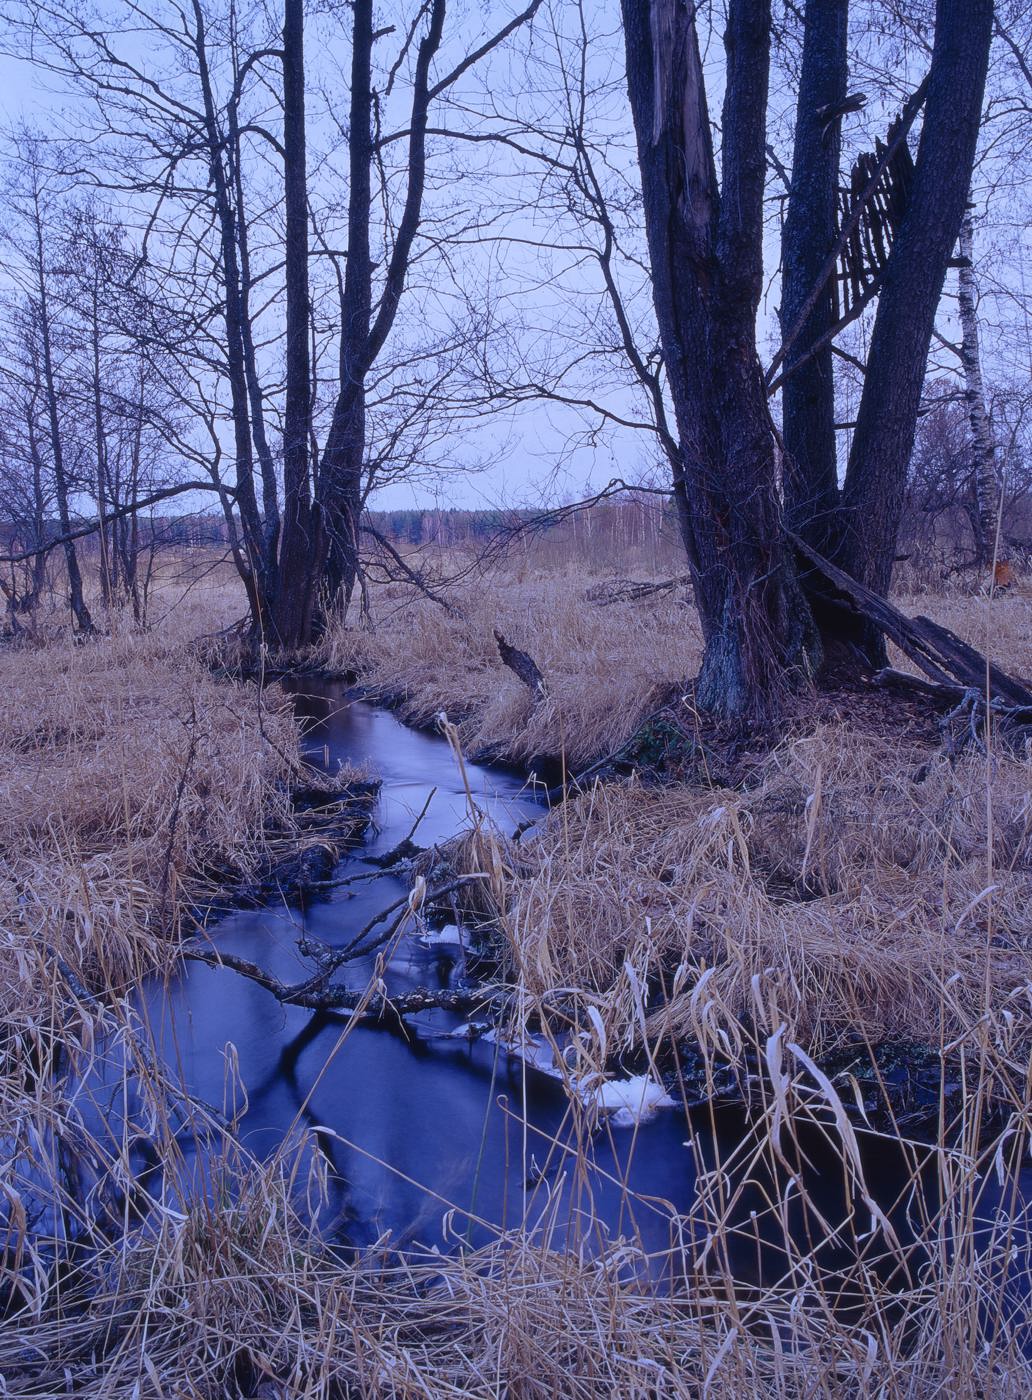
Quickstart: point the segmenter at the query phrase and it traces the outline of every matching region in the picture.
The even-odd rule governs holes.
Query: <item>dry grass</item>
[[[503,910],[513,966],[536,1006],[572,986],[593,995],[615,1047],[641,1039],[634,989],[665,982],[672,999],[652,1018],[677,1035],[699,1032],[699,987],[730,1027],[754,1021],[768,1035],[783,1021],[792,1037],[819,1055],[858,1033],[875,1042],[896,1036],[953,1042],[976,1026],[987,998],[997,1015],[1010,1006],[1023,1043],[1031,1043],[1032,923],[1032,763],[1009,756],[933,761],[921,781],[914,781],[928,755],[882,740],[824,727],[773,752],[748,790],[705,789],[681,784],[655,789],[633,781],[599,786],[559,810],[504,857],[511,873]]]
[[[985,1213],[985,1183],[994,1164],[1005,1182],[1015,1177],[1016,1143],[1005,1136],[981,1153],[945,1148],[910,1149],[911,1174],[901,1173],[899,1196],[912,1199],[908,1232],[873,1212],[865,1165],[842,1146],[839,1171],[848,1206],[835,1226],[854,1261],[831,1277],[824,1268],[829,1182],[796,1164],[826,1123],[835,1096],[818,1104],[782,1035],[762,1065],[764,1105],[740,1145],[703,1171],[692,1212],[672,1219],[668,1257],[645,1260],[633,1232],[585,1251],[562,1250],[549,1239],[547,1198],[536,1205],[546,1229],[512,1230],[481,1250],[432,1255],[378,1253],[350,1259],[328,1250],[303,1213],[321,1198],[321,1162],[294,1142],[265,1167],[250,1163],[214,1128],[211,1193],[186,1200],[167,1182],[149,1216],[112,1236],[99,1208],[132,1168],[128,1147],[75,1133],[76,1115],[69,1102],[22,1103],[22,1115],[44,1134],[17,1145],[41,1158],[41,1141],[60,1144],[54,1159],[87,1153],[105,1166],[90,1200],[68,1197],[62,1228],[78,1232],[79,1260],[59,1272],[44,1241],[23,1255],[18,1310],[0,1334],[0,1371],[10,1395],[28,1397],[259,1397],[263,1400],[515,1396],[522,1400],[772,1396],[1022,1396],[1032,1380],[1021,1331],[1004,1321],[1016,1289],[1027,1288],[1026,1225]],[[130,1054],[125,1072],[137,1075],[143,1095],[129,1126],[172,1166],[179,1156],[169,1088]],[[761,1231],[784,1255],[763,1284],[742,1282],[741,1270]],[[93,1049],[81,1048],[82,1063],[96,1057],[103,1034],[128,1025],[116,1009],[97,1018]],[[660,1295],[632,1278],[649,1261],[669,1285]],[[920,1188],[921,1162],[931,1156],[942,1190]],[[587,1136],[568,1173],[585,1171],[591,1138]],[[9,1193],[18,1176],[9,1160],[0,1179]],[[629,1222],[636,1208],[656,1208],[626,1192]],[[706,1135],[686,1124],[697,1146]],[[1028,1128],[1017,1114],[1009,1129]]]
[[[1031,1393],[1027,1330],[1028,1244],[1020,1208],[996,1210],[986,1184],[1015,1192],[1029,1137],[1031,765],[1013,756],[938,761],[916,782],[926,752],[828,724],[784,742],[739,790],[609,784],[568,803],[513,848],[482,832],[466,846],[491,878],[508,943],[514,998],[525,1013],[579,1015],[569,1068],[581,1081],[619,1052],[693,1037],[707,1064],[748,1054],[758,1108],[742,1142],[704,1167],[692,1212],[672,1219],[666,1295],[631,1281],[644,1261],[633,1231],[591,1251],[563,1251],[547,1232],[513,1231],[481,1251],[345,1259],[327,1249],[306,1209],[320,1199],[322,1162],[313,1144],[286,1143],[270,1164],[247,1161],[229,1124],[180,1098],[157,1066],[125,994],[137,976],[175,956],[165,935],[178,891],[209,863],[250,863],[296,749],[292,720],[270,695],[216,684],[181,643],[186,631],[214,631],[215,620],[182,610],[174,641],[121,634],[85,648],[57,644],[0,657],[9,699],[0,723],[3,967],[10,1056],[0,1083],[0,1267],[10,1320],[0,1332],[0,1393],[40,1398],[72,1393],[111,1400],[163,1397],[512,1397],[516,1400],[754,1396],[1017,1397]],[[330,660],[353,661],[411,717],[461,716],[464,744],[512,756],[562,752],[572,767],[614,749],[698,662],[692,613],[671,599],[599,609],[583,601],[585,580],[537,578],[466,589],[459,618],[386,589],[375,601],[377,629],[331,638]],[[963,1093],[899,1179],[909,1233],[881,1217],[842,1100],[806,1057],[858,1032],[872,1039],[915,1032],[965,1050]],[[85,1117],[80,1086],[99,1063],[134,1089],[132,1109],[108,1136]],[[803,1164],[817,1134],[830,1146],[847,1204],[844,1224],[827,1222],[821,1188]],[[549,692],[539,706],[496,658],[493,628],[536,656]],[[178,1174],[185,1120],[208,1140],[208,1189]],[[164,1169],[148,1211],[134,1215],[131,1183],[141,1142]],[[774,1276],[744,1283],[741,1263],[761,1230],[783,1253]],[[998,638],[1015,668],[1027,602],[1010,598]],[[962,603],[924,599],[925,608],[973,638]],[[850,1245],[846,1280],[825,1267],[829,1230]],[[595,1124],[586,1110],[570,1176],[585,1171]],[[235,616],[234,593],[218,584],[218,623]],[[1004,1120],[987,1131],[986,1103],[1003,1099]],[[939,1187],[925,1190],[922,1161]]]
[[[682,593],[661,596],[645,604],[622,603],[601,607],[585,599],[593,578],[576,572],[563,576],[509,580],[504,576],[481,580],[452,591],[453,615],[409,590],[385,589],[374,595],[374,627],[337,633],[328,639],[327,657],[336,667],[357,669],[365,683],[410,722],[426,725],[442,710],[458,724],[466,750],[516,760],[563,756],[572,770],[617,748],[634,734],[642,720],[697,669],[701,648],[697,617]],[[546,695],[540,700],[500,662],[494,630],[534,658],[545,678]]]
[[[361,624],[332,628],[317,657],[339,671],[355,671],[371,691],[416,726],[431,724],[442,711],[458,724],[465,751],[522,763],[539,757],[562,758],[573,771],[620,748],[661,703],[677,693],[698,670],[703,649],[697,617],[686,593],[680,589],[641,600],[601,606],[588,597],[601,578],[587,556],[550,571],[513,559],[482,576],[441,591],[453,610],[449,613],[403,584],[383,585],[371,589],[371,617]],[[928,614],[973,643],[1006,669],[1032,677],[1032,589],[990,599],[957,585],[954,590],[896,599],[903,611]],[[513,645],[531,654],[545,677],[546,695],[539,699],[501,662],[494,636],[496,628]],[[893,663],[909,670],[909,663],[897,654]]]
[[[37,649],[0,652],[5,704],[0,715],[0,785],[6,798],[0,813],[0,924],[4,932],[0,984],[8,1018],[18,1006],[26,1016],[48,997],[46,987],[29,975],[36,949],[50,948],[89,986],[122,987],[136,981],[142,968],[168,964],[176,954],[168,939],[183,892],[206,871],[224,866],[249,871],[261,853],[267,824],[288,819],[286,781],[298,768],[297,732],[285,696],[217,683],[178,639],[125,630],[83,647],[60,641]]]
[[[74,1394],[114,1400],[160,1396],[335,1400],[341,1397],[517,1397],[521,1400],[757,1396],[1015,1397],[1027,1394],[1032,1374],[1012,1312],[1027,1283],[1027,1224],[985,1212],[985,1183],[995,1165],[1005,1183],[1016,1177],[1017,1146],[1004,1135],[981,1153],[949,1148],[912,1149],[898,1191],[912,1202],[908,1232],[873,1212],[865,1166],[841,1145],[840,1186],[853,1203],[834,1223],[854,1262],[829,1277],[823,1262],[829,1182],[795,1165],[838,1104],[834,1096],[815,1105],[813,1089],[780,1036],[762,1066],[764,1105],[741,1144],[703,1173],[692,1212],[671,1219],[672,1249],[658,1264],[669,1285],[660,1295],[632,1280],[646,1262],[632,1232],[589,1251],[562,1251],[545,1232],[512,1231],[485,1248],[448,1255],[383,1254],[347,1259],[328,1250],[298,1209],[320,1198],[320,1165],[302,1166],[296,1143],[263,1168],[242,1159],[228,1135],[213,1160],[219,1186],[207,1201],[163,1190],[160,1205],[141,1224],[110,1238],[96,1218],[96,1199],[65,1211],[84,1245],[79,1263],[58,1273],[44,1248],[25,1254],[20,1309],[0,1335],[0,1369],[10,1394],[28,1398]],[[131,1128],[174,1164],[178,1147],[166,1089],[129,1059],[146,1090]],[[108,1160],[106,1185],[131,1163],[108,1143],[74,1140],[68,1104],[62,1117],[33,1113],[49,1135]],[[763,1285],[742,1283],[741,1268],[761,1231],[784,1255]],[[930,1157],[942,1181],[941,1193],[921,1187],[921,1161]],[[591,1139],[584,1137],[584,1153],[567,1166],[571,1174],[585,1170]],[[627,1192],[628,1215],[646,1205]],[[1008,1129],[1026,1131],[1025,1112]],[[7,1163],[3,1183],[18,1179]]]

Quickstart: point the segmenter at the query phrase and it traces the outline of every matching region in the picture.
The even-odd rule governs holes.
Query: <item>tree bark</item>
[[[630,102],[636,131],[655,307],[679,438],[682,472],[675,486],[706,646],[695,695],[700,706],[726,718],[764,720],[776,713],[787,690],[811,667],[812,628],[784,548],[777,484],[778,452],[755,342],[755,320],[762,282],[762,208],[766,163],[765,123],[769,66],[770,8],[768,0],[731,0],[726,36],[727,83],[723,114],[723,189],[718,188],[697,34],[693,14],[677,0],[622,0]]]
[[[993,0],[937,0],[935,34],[923,128],[907,208],[900,224],[884,276],[842,496],[842,546],[838,558],[846,572],[884,598],[889,590],[907,477],[934,319],[950,258],[962,220],[976,148],[992,30]],[[880,634],[868,626],[858,640],[870,661],[884,663],[884,644]]]
[[[348,252],[342,307],[339,393],[322,458],[319,476],[320,522],[326,544],[322,580],[328,606],[346,610],[358,573],[358,524],[362,494],[362,474],[365,452],[365,381],[368,367],[367,350],[372,318],[372,263],[370,250],[371,170],[373,157],[372,94],[373,0],[355,0],[353,11],[352,57],[349,120]]]
[[[849,0],[807,0],[790,191],[782,237],[782,297],[779,317],[784,341],[794,332],[836,241],[841,132],[839,119],[829,119],[828,112],[840,107],[847,93],[847,45]],[[833,354],[830,341],[786,377],[782,391],[786,523],[820,553],[828,553],[839,499],[835,430]],[[792,360],[801,359],[830,331],[835,319],[833,284],[829,279],[820,289],[818,301],[801,326],[792,352]]]
[[[981,363],[977,309],[977,289],[973,260],[973,227],[971,215],[968,211],[963,218],[959,239],[958,302],[962,334],[961,359],[965,385],[964,394],[971,428],[976,529],[975,534],[976,562],[981,569],[989,568],[996,556],[1000,520],[1000,494],[995,445],[986,405]]]
[[[277,641],[286,649],[292,649],[309,639],[316,581],[312,567],[314,542],[309,471],[309,445],[311,418],[311,375],[309,341],[308,220],[306,158],[303,0],[285,0],[283,39],[285,246],[286,326],[286,387],[283,432],[284,498],[276,618]]]

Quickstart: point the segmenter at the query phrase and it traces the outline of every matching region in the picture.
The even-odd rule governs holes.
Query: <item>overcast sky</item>
[[[474,298],[490,289],[502,339],[508,334],[531,369],[590,351],[589,337],[606,335],[607,310],[593,261],[568,252],[579,236],[573,223],[563,230],[559,200],[542,194],[534,168],[522,174],[523,186],[491,184],[484,166],[474,168],[471,199],[511,199],[511,207],[490,226],[497,244],[472,239],[451,258],[453,285],[421,286],[415,276],[409,300],[413,325],[446,316],[464,289]],[[374,503],[388,508],[439,502],[471,506],[573,497],[618,475],[631,479],[656,468],[656,452],[648,435],[617,427],[586,436],[596,417],[555,404],[524,403],[483,424],[467,423],[440,451],[442,462],[487,464],[479,473],[441,475],[436,490],[429,479],[387,485]],[[976,187],[985,351],[989,376],[1009,380],[1032,371],[1027,301],[1023,294],[1030,235],[1027,216],[1029,168],[1015,163],[1020,138],[1008,133],[1006,141],[994,135]],[[629,115],[623,100],[616,0],[606,0],[589,11],[597,35],[589,65],[599,139],[618,186],[633,160]],[[547,109],[542,93],[554,77],[549,21],[541,18],[530,46],[523,40],[490,73],[496,110],[518,116]],[[76,101],[61,90],[60,82],[11,57],[0,56],[0,105],[9,128],[26,121],[47,131],[76,112]],[[855,153],[884,129],[898,99],[912,87],[923,64],[920,44],[910,49],[879,95],[870,76],[881,41],[859,34],[856,79],[872,97],[866,113],[853,121],[845,136]],[[344,66],[347,45],[328,30],[329,19],[311,20],[308,35],[321,45],[310,102],[310,150],[325,142],[333,119],[323,88]],[[566,382],[574,397],[588,386],[596,400],[618,416],[637,418],[636,400],[613,357],[597,356]],[[776,348],[778,179],[771,177],[767,256],[768,275],[758,334],[761,353],[768,360]],[[647,282],[633,264],[644,244],[631,210],[622,221],[629,257],[621,275],[646,340],[650,336]],[[790,83],[778,74],[772,89],[770,134],[783,159],[789,159]],[[467,48],[481,28],[510,6],[468,7],[452,42]],[[718,113],[722,71],[720,43],[704,34],[713,113]],[[952,330],[949,299],[940,318],[948,337]],[[446,191],[437,191],[427,205],[432,210],[444,206]],[[856,348],[862,352],[867,325],[851,333]],[[524,239],[552,243],[544,253],[524,246]],[[949,371],[949,355],[936,356],[936,373]],[[557,4],[560,24],[569,14]]]

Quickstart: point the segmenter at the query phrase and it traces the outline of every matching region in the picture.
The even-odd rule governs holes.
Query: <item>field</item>
[[[803,697],[781,731],[742,745],[704,728],[684,697],[701,645],[684,587],[609,602],[617,579],[668,580],[678,572],[670,552],[644,549],[619,563],[574,541],[561,551],[547,540],[439,591],[447,608],[400,582],[371,585],[367,617],[330,633],[311,664],[346,673],[413,724],[452,723],[463,752],[582,777],[577,791],[516,842],[480,826],[445,854],[453,870],[492,875],[475,911],[496,937],[511,1037],[579,1030],[571,1087],[615,1059],[726,1097],[729,1075],[752,1101],[748,1132],[701,1176],[698,1203],[673,1245],[659,1294],[634,1281],[634,1233],[579,1256],[514,1228],[486,1247],[445,1256],[331,1251],[299,1204],[319,1194],[319,1159],[290,1142],[261,1166],[242,1154],[218,1105],[179,1102],[128,994],[146,973],[174,974],[190,906],[215,870],[247,872],[291,825],[288,789],[300,772],[298,727],[280,688],[214,676],[211,663],[233,662],[231,624],[243,609],[230,574],[203,556],[166,563],[145,633],[114,617],[107,636],[74,646],[52,620],[0,651],[6,701],[0,720],[2,981],[6,1326],[0,1334],[0,1372],[12,1396],[467,1396],[1026,1395],[1030,1390],[1026,1181],[1032,1067],[1032,762],[994,740],[951,755],[931,714],[878,689]],[[962,587],[897,600],[944,622],[1018,674],[1032,675],[1032,589],[992,599]],[[130,1143],[145,1138],[166,1169],[180,1158],[184,1123],[209,1137],[223,1182],[217,1194],[165,1187],[159,1209],[142,1210],[131,1180]],[[78,1085],[97,1062],[139,1090],[114,1142],[83,1112]],[[739,1257],[760,1229],[783,1257],[776,1275],[743,1280]],[[831,1151],[843,1220],[829,1223],[810,1159]],[[494,631],[532,657],[544,680],[536,692],[502,663]],[[899,1163],[896,1201],[884,1203],[868,1176],[888,1157]],[[898,1064],[921,1067],[929,1094],[918,1102]],[[586,1148],[598,1125],[578,1106]],[[456,558],[417,561],[456,573]]]

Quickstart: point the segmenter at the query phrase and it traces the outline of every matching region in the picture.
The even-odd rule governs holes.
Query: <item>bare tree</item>
[[[533,0],[468,47],[448,28],[445,0],[399,8],[397,24],[376,25],[371,0],[355,0],[344,36],[350,50],[346,122],[339,121],[340,88],[320,115],[321,190],[309,178],[305,112],[332,62],[323,46],[318,80],[305,53],[305,13],[300,0],[287,0],[279,14],[262,4],[245,15],[232,3],[192,0],[187,7],[112,5],[112,17],[127,20],[124,36],[115,21],[102,33],[74,6],[59,1],[12,14],[15,42],[92,95],[98,120],[91,169],[102,150],[108,163],[100,177],[124,190],[135,206],[150,202],[144,249],[150,263],[164,263],[158,295],[178,311],[178,352],[198,410],[198,428],[211,442],[209,469],[223,500],[257,638],[288,648],[305,644],[328,611],[346,609],[359,570],[360,520],[383,453],[370,439],[371,408],[379,401],[391,437],[420,395],[408,395],[401,414],[383,382],[396,355],[399,376],[412,378],[412,343],[400,344],[398,315],[413,266],[442,255],[449,234],[437,210],[432,232],[424,233],[431,110],[451,102],[462,81],[534,16],[542,0]],[[325,187],[337,174],[337,150],[326,146],[327,130],[335,130],[346,168],[346,248],[336,247],[337,190]],[[221,443],[222,388],[232,452]],[[447,360],[451,329],[443,324],[438,339]],[[222,480],[227,455],[232,477]]]
[[[26,351],[19,376],[30,391],[30,402],[42,409],[42,425],[33,425],[31,452],[48,463],[61,534],[70,608],[78,633],[89,636],[95,628],[85,597],[79,557],[71,535],[75,484],[72,474],[73,464],[61,382],[61,361],[66,347],[66,331],[57,283],[61,270],[55,266],[51,231],[58,195],[49,179],[38,142],[26,134],[21,140],[19,170],[8,201],[13,216],[7,238],[17,264],[15,274],[21,290],[15,306],[21,332],[16,343]]]
[[[977,289],[974,265],[974,238],[972,217],[969,211],[963,218],[959,242],[958,295],[959,316],[962,334],[961,361],[964,378],[964,393],[971,431],[974,491],[976,504],[975,552],[977,564],[983,568],[990,564],[997,551],[1001,498],[997,470],[996,447],[987,409],[981,358],[977,309]]]

